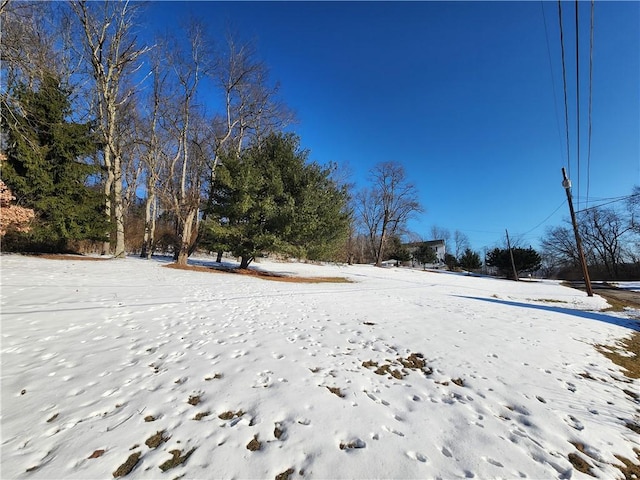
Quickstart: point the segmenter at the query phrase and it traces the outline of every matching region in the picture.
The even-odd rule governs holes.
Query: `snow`
[[[283,283],[249,276],[168,269],[162,261],[131,258],[105,261],[50,260],[41,258],[2,255],[1,479],[108,478],[131,454],[140,453],[139,462],[126,478],[273,478],[289,470],[289,478],[592,478],[572,467],[567,455],[578,452],[571,442],[583,444],[594,473],[601,478],[620,477],[615,454],[634,459],[640,438],[624,424],[633,420],[638,405],[623,390],[638,391],[638,380],[629,383],[617,366],[594,349],[596,344],[611,344],[639,329],[632,313],[600,312],[607,302],[553,282],[519,282],[394,268],[262,262],[255,267],[296,276],[346,277],[352,283]],[[190,455],[183,464],[164,472],[160,468],[177,451]],[[168,440],[152,449],[144,442],[161,430]],[[426,366],[403,367],[399,361],[419,360],[423,354]],[[225,412],[237,413],[230,420],[218,418]],[[382,366],[388,374],[375,373]]]
[[[609,283],[618,288],[635,292],[640,292],[640,282],[622,281],[618,281],[620,282],[609,282]]]

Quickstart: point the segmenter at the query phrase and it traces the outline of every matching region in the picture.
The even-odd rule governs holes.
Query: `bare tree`
[[[147,106],[148,110],[142,123],[144,127],[144,146],[141,161],[145,180],[144,219],[144,225],[143,242],[141,252],[141,257],[150,259],[154,249],[156,229],[156,221],[158,213],[158,190],[160,186],[160,178],[162,169],[166,162],[166,153],[160,124],[162,111],[161,106],[165,100],[164,89],[167,73],[161,69],[161,54],[157,48],[152,58],[152,86],[151,93],[147,99]]]
[[[252,43],[239,41],[237,34],[229,33],[226,37],[225,50],[219,52],[214,67],[211,71],[211,79],[220,90],[223,100],[223,111],[214,117],[213,126],[215,142],[215,154],[211,168],[211,183],[213,183],[216,167],[223,152],[231,151],[238,155],[248,143],[259,144],[268,134],[281,129],[294,121],[294,115],[278,97],[279,85],[270,85],[268,71],[265,64],[256,58],[255,48]]]
[[[371,188],[363,190],[357,196],[357,206],[360,217],[365,226],[374,258],[377,266],[381,266],[387,240],[390,235],[397,235],[406,225],[411,216],[422,211],[415,186],[407,181],[403,167],[395,162],[384,162],[375,166],[370,172]]]
[[[53,5],[43,2],[29,2],[3,1],[1,5],[0,16],[2,27],[0,31],[0,57],[2,64],[3,82],[4,90],[8,90],[18,83],[23,83],[31,90],[35,88],[35,83],[47,73],[57,72],[61,78],[63,73],[58,64],[60,56],[54,47],[60,37],[60,29],[51,21],[54,11]]]
[[[171,153],[164,173],[163,204],[174,215],[176,223],[176,248],[174,254],[177,263],[185,265],[197,236],[200,206],[203,198],[202,190],[209,164],[207,157],[204,153],[208,127],[201,107],[197,103],[198,90],[202,81],[210,71],[213,52],[210,41],[206,38],[204,26],[192,18],[185,28],[187,40],[183,45],[174,38],[168,38],[166,42],[166,61],[171,66],[172,76],[171,87],[173,91],[171,100],[165,94],[166,104],[169,108],[163,108],[162,115],[164,128],[171,139]]]
[[[596,208],[591,208],[581,212],[579,222],[582,240],[587,250],[591,252],[597,263],[603,265],[611,278],[618,278],[620,265],[627,259],[626,244],[626,235],[633,230],[630,222],[621,214],[612,209]]]
[[[576,246],[574,232],[570,226],[547,227],[545,236],[542,240],[541,243],[545,257],[556,266],[560,265],[567,266],[576,266],[580,265],[580,260]]]
[[[433,224],[430,229],[431,240],[445,240],[445,245],[450,242],[451,237],[451,233],[448,229],[439,227]]]
[[[108,218],[114,217],[116,237],[114,255],[117,259],[125,255],[124,207],[123,199],[122,142],[118,128],[121,118],[121,109],[134,93],[136,89],[127,82],[140,66],[141,57],[148,51],[148,47],[140,47],[134,34],[135,18],[140,5],[110,0],[102,2],[89,2],[85,0],[71,0],[70,5],[81,26],[81,41],[86,62],[90,65],[96,101],[96,114],[99,124],[98,128],[103,144],[103,160],[107,175],[104,187],[106,200],[105,213]],[[104,250],[111,248],[107,242]]]
[[[0,109],[8,123],[15,123],[16,118],[9,118],[13,111],[19,111],[22,107],[17,105],[16,89],[22,86],[31,91],[37,90],[43,78],[57,78],[60,84],[74,96],[75,86],[71,86],[71,79],[77,68],[69,58],[69,24],[65,20],[65,10],[59,4],[52,2],[5,1],[0,6],[0,64],[2,83],[0,91]]]
[[[470,249],[470,245],[469,241],[468,236],[459,230],[455,230],[453,235],[454,239],[454,247],[455,251],[454,256],[455,254],[456,259],[461,259],[460,258],[466,249]]]
[[[623,212],[600,207],[594,207],[582,211],[578,213],[579,232],[583,243],[586,260],[590,267],[599,267],[600,273],[613,279],[618,278],[621,272],[621,266],[627,261],[634,260],[630,248],[634,239],[634,224]],[[560,226],[547,229],[546,235],[542,240],[542,245],[546,256],[553,260],[556,265],[571,267],[579,265],[579,259],[574,235],[570,221],[566,219],[566,226]]]

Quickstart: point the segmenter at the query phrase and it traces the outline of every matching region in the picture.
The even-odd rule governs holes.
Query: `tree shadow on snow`
[[[457,296],[460,298],[465,298],[516,307],[533,309],[569,315],[602,322],[630,329],[634,331],[640,331],[640,322],[634,319],[615,317],[605,313],[580,310],[555,306],[533,304],[490,298],[463,296]]]

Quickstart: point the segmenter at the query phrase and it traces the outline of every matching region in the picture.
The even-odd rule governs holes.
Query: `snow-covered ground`
[[[591,478],[575,469],[568,455],[579,455],[603,479],[621,477],[614,454],[634,459],[640,440],[624,423],[637,421],[638,404],[622,390],[638,391],[638,380],[629,383],[617,366],[595,350],[595,344],[611,344],[639,329],[632,313],[599,312],[607,302],[552,282],[518,282],[371,266],[317,266],[289,263],[260,263],[257,267],[299,276],[347,277],[352,283],[283,283],[241,275],[175,270],[156,260],[65,261],[7,255],[1,257],[1,376],[1,479],[107,479],[131,456],[139,461],[126,478],[282,478]],[[171,469],[171,458],[185,461]]]
[[[640,282],[622,281],[618,281],[620,282],[609,282],[609,283],[618,288],[622,289],[636,292],[640,292]]]

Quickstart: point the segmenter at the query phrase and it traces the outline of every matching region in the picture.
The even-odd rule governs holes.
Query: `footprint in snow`
[[[412,451],[407,451],[406,454],[409,458],[416,460],[420,462],[425,463],[429,460],[427,457],[421,453]]]
[[[577,430],[580,431],[584,429],[584,425],[577,419],[573,416],[569,415],[567,419],[565,419],[565,421],[568,425]]]
[[[503,468],[504,466],[503,464],[489,457],[482,457],[484,461],[485,461],[488,463],[497,467]]]
[[[401,432],[392,428],[383,425],[382,428],[382,429],[390,433],[392,433],[401,437],[404,437],[404,434]]]

